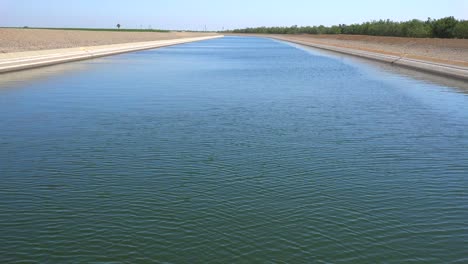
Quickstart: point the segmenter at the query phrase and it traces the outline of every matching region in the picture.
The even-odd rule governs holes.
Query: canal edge
[[[158,48],[206,40],[220,38],[224,37],[224,35],[218,35],[214,36],[187,38],[142,42],[106,45],[74,48],[47,50],[20,52],[0,54],[0,74],[3,73],[25,70],[53,65],[107,56],[131,52]]]
[[[407,68],[437,75],[456,79],[464,81],[468,81],[468,67],[454,66],[446,64],[437,63],[426,61],[407,58],[398,56],[388,55],[378,53],[346,48],[342,48],[333,46],[318,44],[278,37],[267,36],[267,38],[288,42],[320,49],[339,53],[363,58],[386,63],[393,65]]]

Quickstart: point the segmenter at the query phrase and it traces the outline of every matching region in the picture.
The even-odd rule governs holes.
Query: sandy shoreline
[[[0,28],[0,53],[7,53],[29,51],[45,50],[94,46],[138,42],[166,40],[210,36],[218,35],[214,33],[173,32],[162,33],[156,32],[134,32],[96,31],[64,30],[30,29],[22,29]]]

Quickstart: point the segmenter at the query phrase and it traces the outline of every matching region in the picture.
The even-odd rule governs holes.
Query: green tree
[[[453,33],[454,37],[459,38],[461,38],[468,39],[468,21],[466,20],[462,20],[464,21],[459,21],[457,25],[455,27],[453,31]]]
[[[453,16],[449,17],[443,18],[433,21],[432,26],[433,36],[439,38],[452,38],[454,37],[453,32],[458,22]]]
[[[432,36],[431,31],[431,26],[422,21],[415,19],[412,20],[407,22],[402,23],[402,35],[406,37],[412,37],[423,38]]]
[[[342,28],[339,26],[331,26],[333,27],[329,28],[327,34],[341,34],[342,32]]]
[[[460,38],[467,38],[468,30],[467,21],[459,21],[452,17],[448,17],[436,20],[429,18],[425,21],[415,19],[403,22],[397,22],[389,20],[383,20],[366,22],[359,24],[346,25],[342,24],[328,27],[322,25],[318,26],[313,26],[299,27],[295,25],[291,27],[267,27],[238,29],[231,32],[237,33],[251,33],[274,34],[344,34],[385,36],[408,37],[412,37],[423,38],[428,37],[451,38],[455,37]]]

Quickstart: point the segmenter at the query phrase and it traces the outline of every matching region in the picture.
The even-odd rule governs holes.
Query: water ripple
[[[65,262],[106,263],[222,263],[226,262],[323,263],[399,263],[403,262],[462,263],[467,261],[465,245],[468,238],[468,179],[468,96],[457,91],[419,80],[415,80],[357,62],[350,63],[322,53],[312,53],[270,40],[250,38],[227,38],[99,59],[99,65],[30,82],[22,82],[5,82],[9,89],[0,89],[0,261],[7,263],[61,263]]]

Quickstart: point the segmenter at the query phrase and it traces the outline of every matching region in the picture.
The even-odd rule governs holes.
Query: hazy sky
[[[118,22],[125,28],[142,28],[183,29],[201,30],[206,25],[209,30],[214,30],[261,26],[317,25],[348,24],[378,19],[406,20],[416,18],[424,20],[428,17],[437,18],[448,16],[454,16],[459,19],[468,19],[468,0],[388,0],[384,1],[372,0],[325,0],[321,1],[303,0],[192,0],[74,0],[0,0],[0,26],[60,27],[114,27]]]

